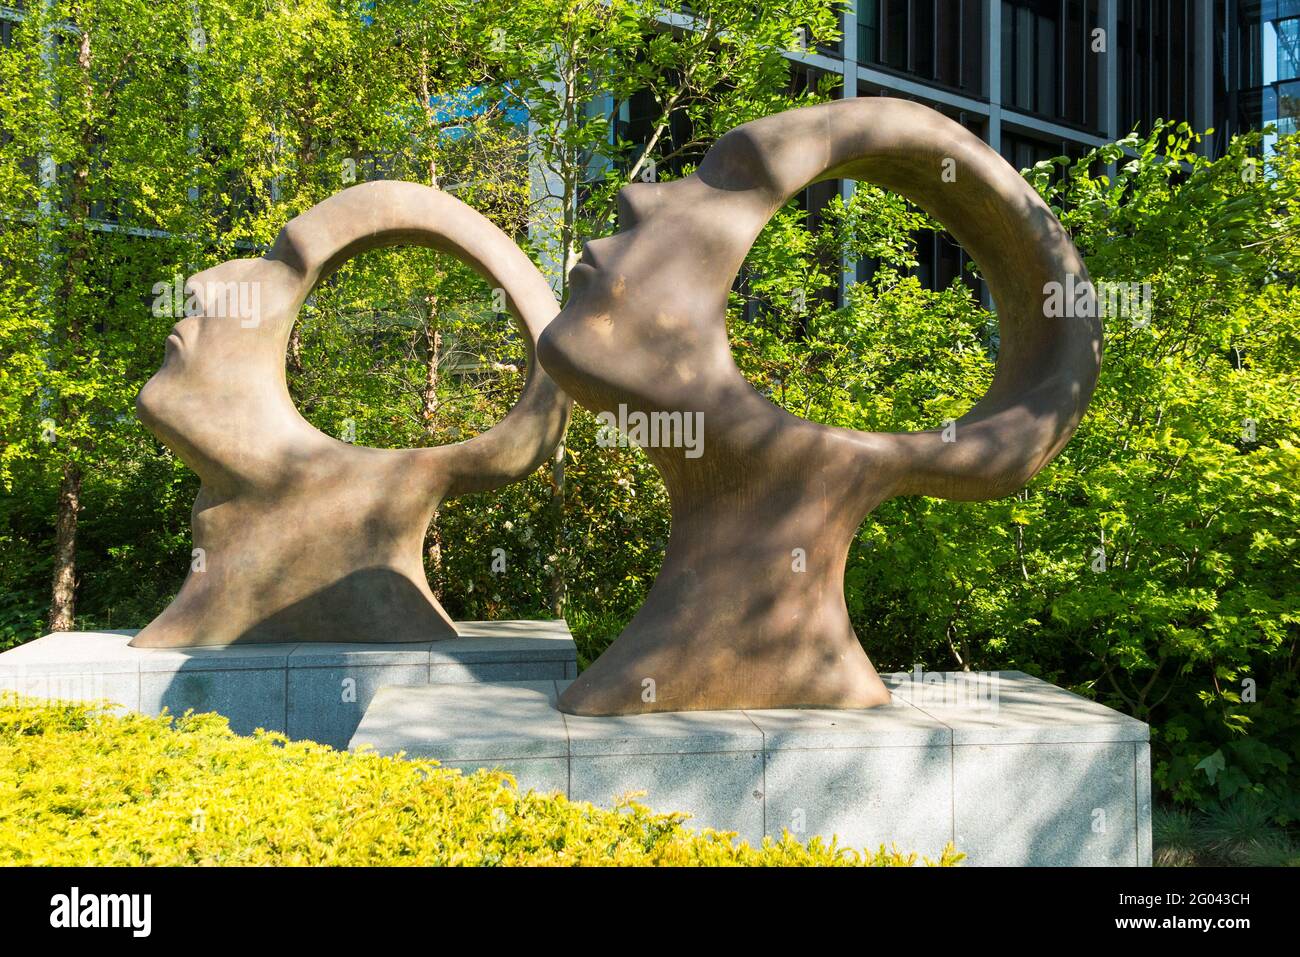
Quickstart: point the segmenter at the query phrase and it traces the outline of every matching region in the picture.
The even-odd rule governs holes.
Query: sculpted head
[[[638,405],[674,409],[682,400],[682,390],[694,390],[741,376],[731,357],[724,320],[729,290],[753,237],[767,218],[746,192],[721,188],[697,174],[674,181],[630,184],[618,195],[618,233],[585,243],[581,258],[570,274],[570,296],[562,320],[543,340],[542,362],[556,375],[580,384],[579,400],[594,408],[609,408],[633,395]],[[654,376],[644,375],[647,351],[654,355]],[[725,136],[711,155],[727,142]]]
[[[318,433],[302,419],[288,396],[283,357],[294,320],[310,289],[306,277],[283,260],[270,257],[232,260],[191,276],[184,285],[184,315],[166,339],[163,364],[137,396],[137,412],[142,422],[207,482],[222,486],[237,481],[256,483],[278,464],[285,440],[317,440]]]
[[[580,715],[707,709],[876,706],[890,699],[849,624],[842,582],[849,544],[866,513],[891,495],[924,494],[959,499],[993,498],[1018,490],[1064,446],[1082,415],[1098,377],[1102,330],[1096,316],[1050,320],[1044,306],[1049,284],[1088,280],[1081,258],[1059,222],[1024,179],[976,136],[931,109],[905,101],[870,96],[794,110],[750,122],[719,138],[694,174],[672,182],[632,184],[619,195],[619,232],[588,244],[572,274],[572,296],[540,341],[539,357],[565,390],[594,411],[699,414],[703,423],[703,455],[693,459],[681,448],[646,448],[672,499],[673,523],[663,566],[642,608],[615,642],[561,695],[561,709]],[[956,442],[944,439],[942,427],[909,434],[860,432],[811,423],[782,411],[748,385],[731,356],[725,325],[728,292],[753,242],[773,214],[809,183],[838,178],[864,180],[906,196],[943,224],[979,264],[997,306],[1001,347],[991,388],[955,425]]]
[[[421,641],[454,636],[454,627],[429,590],[423,568],[421,543],[434,511],[444,498],[494,488],[523,477],[544,462],[565,432],[570,402],[534,360],[535,340],[558,310],[550,286],[518,247],[486,219],[446,194],[415,184],[379,181],[347,189],[289,222],[265,257],[229,261],[191,277],[185,284],[185,315],[167,339],[163,364],[137,397],[141,421],[199,475],[202,482],[192,517],[196,560],[176,600],[133,640],[138,647],[280,641]],[[300,415],[288,392],[283,359],[297,312],[315,285],[350,257],[374,248],[401,244],[427,245],[466,262],[501,290],[529,345],[529,371],[519,400],[501,422],[475,439],[443,447],[389,450],[352,445],[319,432]]]

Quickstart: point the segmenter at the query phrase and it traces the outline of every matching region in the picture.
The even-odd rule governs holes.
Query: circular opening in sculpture
[[[936,427],[944,418],[962,416],[986,391],[992,378],[996,350],[996,317],[980,302],[978,277],[969,267],[970,259],[935,222],[902,197],[867,183],[858,182],[849,201],[842,199],[832,182],[811,186],[772,218],[750,249],[732,292],[727,327],[734,360],[751,386],[783,410],[810,421],[868,431],[909,431]],[[860,263],[844,281],[842,264],[845,254]]]
[[[348,261],[314,290],[299,314],[285,357],[290,394],[303,417],[319,430],[347,442],[377,448],[429,447],[463,441],[488,430],[503,418],[519,397],[528,371],[527,345],[506,305],[502,292],[462,263],[425,247],[397,247],[370,251]]]

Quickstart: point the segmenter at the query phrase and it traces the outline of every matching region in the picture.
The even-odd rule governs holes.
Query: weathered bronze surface
[[[1101,359],[1101,325],[1094,312],[1069,318],[1045,317],[1048,283],[1087,283],[1086,267],[1060,223],[1025,181],[981,140],[933,110],[905,101],[871,97],[798,109],[745,124],[719,139],[693,175],[673,182],[631,184],[620,194],[620,232],[589,244],[572,274],[572,298],[539,340],[540,361],[570,395],[595,412],[702,414],[703,448],[648,447],[672,498],[672,528],[663,566],[644,606],[617,640],[561,696],[562,711],[591,715],[707,709],[866,708],[889,702],[888,692],[852,630],[842,592],[848,544],[867,513],[893,495],[926,495],[965,500],[988,499],[1016,492],[1062,449],[1080,420],[1096,383]],[[749,386],[732,359],[724,322],[728,291],[753,241],[775,211],[808,183],[831,178],[863,179],[909,197],[943,223],[979,264],[999,310],[1000,348],[992,387],[945,439],[942,428],[914,434],[864,433],[810,423],[778,408]]]
[[[558,311],[552,289],[523,252],[487,219],[447,194],[412,183],[376,182],[349,188],[289,221],[266,256],[227,262],[191,277],[185,285],[202,307],[176,324],[163,364],[136,400],[140,420],[202,478],[193,513],[193,544],[201,552],[175,600],[132,641],[135,647],[221,645],[239,642],[422,641],[455,635],[454,626],[429,590],[422,563],[422,539],[435,509],[446,498],[500,486],[526,476],[550,455],[566,428],[571,403],[533,359],[537,338]],[[303,419],[288,394],[284,366],[287,341],[299,309],[315,285],[350,257],[377,247],[402,244],[430,246],[467,263],[501,289],[529,344],[529,374],[517,404],[496,427],[463,443],[433,448],[382,450],[353,445],[322,434]]]

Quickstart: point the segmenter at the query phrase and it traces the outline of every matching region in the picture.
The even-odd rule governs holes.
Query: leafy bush
[[[222,716],[189,714],[180,718],[109,714],[86,705],[37,703],[0,695],[0,865],[269,865],[839,865],[906,866],[917,863],[917,855],[888,850],[861,853],[813,838],[804,845],[786,834],[755,849],[720,832],[687,830],[681,814],[657,814],[631,801],[608,811],[558,797],[517,792],[509,775],[484,770],[467,776],[431,761],[409,761],[366,753],[351,754],[265,732],[247,738],[233,734]],[[955,865],[962,857],[948,847],[939,864]]]
[[[1151,723],[1154,783],[1165,800],[1205,809],[1245,796],[1283,827],[1300,823],[1300,770],[1294,751],[1300,724],[1300,402],[1300,250],[1296,230],[1300,159],[1296,137],[1282,137],[1266,160],[1257,159],[1261,134],[1239,136],[1218,161],[1196,154],[1197,137],[1185,126],[1164,125],[1082,156],[1043,162],[1025,174],[1069,228],[1095,282],[1134,293],[1139,310],[1105,315],[1105,356],[1097,389],[1079,429],[1063,452],[1020,494],[991,502],[955,502],[919,497],[887,501],[864,522],[846,568],[846,597],[856,629],[880,669],[1020,668]],[[913,221],[880,191],[860,186],[849,203],[831,202],[815,242],[793,242],[788,210],[776,218],[756,245],[749,289],[760,291],[759,318],[732,322],[733,351],[750,381],[788,411],[832,425],[883,431],[927,430],[966,410],[987,388],[998,346],[993,318],[960,281],[933,293],[909,276]],[[870,279],[851,288],[847,309],[832,306],[839,248],[871,249],[879,262]],[[792,288],[806,289],[810,309],[796,314],[787,302]]]

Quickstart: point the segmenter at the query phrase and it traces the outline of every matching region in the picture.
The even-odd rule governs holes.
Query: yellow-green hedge
[[[180,718],[115,715],[88,706],[23,700],[0,694],[0,865],[146,864],[419,865],[575,864],[628,865],[910,865],[917,856],[884,850],[862,854],[814,839],[804,845],[789,837],[754,848],[713,832],[694,833],[682,826],[683,815],[658,815],[630,802],[617,812],[557,797],[517,793],[507,775],[481,772],[466,776],[431,762],[346,753],[268,732],[241,738],[218,715],[190,715]],[[939,863],[954,864],[961,857],[949,848]]]

